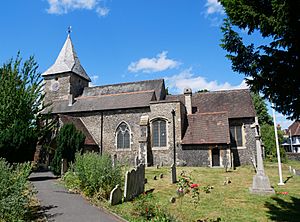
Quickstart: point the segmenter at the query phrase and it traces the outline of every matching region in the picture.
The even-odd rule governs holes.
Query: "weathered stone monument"
[[[119,186],[120,185],[116,185],[116,187],[112,190],[110,194],[110,198],[109,201],[111,205],[116,205],[122,202],[122,191]]]
[[[253,125],[253,128],[255,128],[256,150],[257,154],[257,172],[255,176],[253,178],[253,183],[251,189],[250,187],[250,192],[256,194],[273,194],[275,193],[273,188],[271,188],[270,184],[269,179],[265,174],[263,164],[262,153],[261,144],[261,140],[260,136],[258,120],[256,116],[254,127]]]
[[[117,163],[117,156],[115,153],[112,157],[112,166],[115,167]]]
[[[131,200],[144,192],[145,184],[145,164],[139,164],[137,168],[130,171],[127,171],[125,177],[124,197],[124,201],[128,201]]]
[[[176,169],[176,165],[173,163],[171,166],[171,183],[173,184],[177,182]]]

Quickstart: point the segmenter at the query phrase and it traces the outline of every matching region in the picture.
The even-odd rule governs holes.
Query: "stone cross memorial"
[[[265,174],[263,164],[262,154],[261,143],[260,135],[259,130],[259,126],[257,117],[256,117],[254,126],[252,127],[255,127],[256,150],[257,152],[257,172],[255,176],[253,178],[253,183],[251,189],[250,187],[250,192],[256,194],[273,194],[275,193],[273,188],[271,188],[270,184],[269,179]]]

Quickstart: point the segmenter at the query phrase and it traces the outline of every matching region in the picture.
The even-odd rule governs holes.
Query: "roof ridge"
[[[145,90],[143,91],[138,91],[128,92],[118,93],[110,94],[106,94],[95,96],[82,96],[75,98],[78,99],[94,98],[106,97],[111,96],[113,96],[125,95],[132,94],[139,94],[146,93],[155,92],[155,90]]]
[[[99,86],[87,87],[90,89],[101,88],[111,86],[122,85],[126,85],[139,83],[148,82],[160,81],[164,81],[164,79],[162,78],[158,79],[146,80],[137,81],[127,82],[120,83],[116,83],[104,85]]]

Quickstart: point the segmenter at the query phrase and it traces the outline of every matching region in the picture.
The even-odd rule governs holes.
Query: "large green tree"
[[[251,93],[252,98],[254,106],[256,111],[256,116],[257,114],[258,120],[260,125],[265,124],[273,125],[271,124],[273,124],[272,119],[272,118],[269,114],[267,108],[267,106],[264,99],[257,93]]]
[[[19,53],[15,60],[12,59],[0,67],[0,147],[0,157],[4,157],[10,162],[20,162],[32,159],[37,139],[40,135],[42,129],[38,127],[38,123],[41,118],[40,111],[43,109],[42,80],[40,75],[37,71],[38,66],[33,57],[31,57],[22,63]]]
[[[225,21],[222,27],[223,37],[221,46],[229,53],[227,56],[231,61],[233,70],[243,74],[247,77],[247,82],[253,91],[260,92],[264,95],[264,98],[269,99],[275,104],[275,109],[285,115],[289,116],[293,119],[298,119],[300,116],[300,39],[300,0],[219,0],[225,10],[228,17]],[[262,44],[254,43],[246,44],[237,30],[244,30],[250,36],[255,32],[259,34],[264,39]]]
[[[57,147],[55,151],[54,157],[51,164],[53,172],[58,175],[61,173],[61,161],[62,159],[66,159],[68,163],[74,161],[75,159],[75,153],[83,149],[85,140],[85,136],[81,131],[77,130],[75,126],[72,124],[64,124],[58,133],[56,140]]]

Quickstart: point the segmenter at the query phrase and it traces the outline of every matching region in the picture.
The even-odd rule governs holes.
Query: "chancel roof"
[[[47,70],[41,75],[43,76],[47,76],[62,73],[71,72],[89,81],[90,82],[91,80],[81,65],[77,55],[75,51],[71,40],[70,35],[68,35],[66,40],[54,64]]]
[[[192,114],[188,115],[188,127],[181,144],[229,144],[230,142],[229,128],[228,117],[227,112],[217,112],[213,113],[200,113]]]
[[[240,118],[255,117],[256,115],[252,100],[250,93],[248,89],[241,89],[237,90],[228,90],[207,92],[197,93],[192,94],[192,105],[194,112],[192,113],[200,113],[221,112],[227,112],[229,118]],[[184,95],[168,95],[166,99],[169,100],[180,100],[185,105]]]

